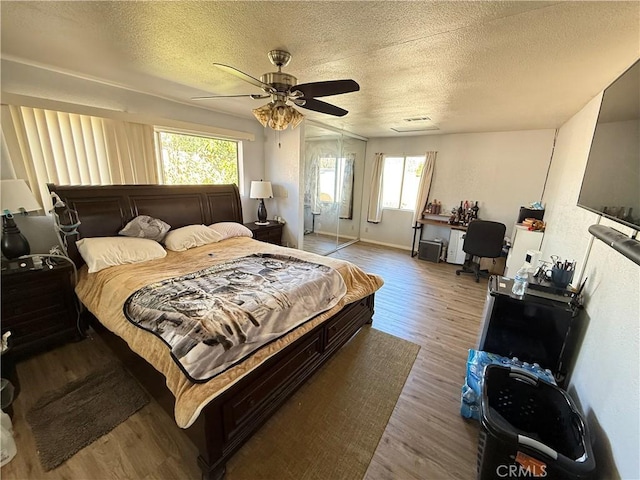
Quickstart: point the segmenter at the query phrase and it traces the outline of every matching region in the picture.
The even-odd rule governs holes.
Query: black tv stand
[[[552,372],[559,386],[565,386],[576,352],[576,346],[582,327],[581,315],[582,309],[571,295],[555,294],[547,292],[543,295],[533,291],[521,297],[512,294],[513,279],[494,275],[489,282],[487,298],[484,311],[484,318],[477,349],[511,358],[516,357],[523,362],[536,363]]]

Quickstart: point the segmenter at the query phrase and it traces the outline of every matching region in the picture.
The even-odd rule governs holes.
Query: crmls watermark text
[[[510,478],[535,477],[542,478],[547,476],[546,465],[532,465],[524,466],[516,464],[511,464],[509,465],[499,465],[496,469],[496,473],[499,478]]]

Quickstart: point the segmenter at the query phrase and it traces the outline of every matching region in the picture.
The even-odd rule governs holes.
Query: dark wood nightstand
[[[255,222],[245,223],[244,225],[252,231],[254,239],[261,241],[278,245],[282,245],[282,238],[283,224],[280,223],[274,220],[269,220],[269,225],[256,225]]]
[[[82,337],[77,325],[77,314],[73,284],[73,268],[68,262],[51,268],[46,267],[40,270],[28,270],[11,273],[2,270],[1,283],[1,307],[2,321],[1,330],[3,334],[7,331],[11,331],[11,357],[21,357],[36,353],[51,345],[73,339],[78,339]]]

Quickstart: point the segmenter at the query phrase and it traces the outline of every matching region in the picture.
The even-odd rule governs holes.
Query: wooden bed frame
[[[193,425],[184,430],[199,450],[198,464],[203,473],[203,479],[220,479],[224,477],[226,462],[270,416],[362,326],[373,321],[374,294],[348,305],[335,315],[276,354],[207,404]],[[75,246],[75,240],[88,237],[113,236],[137,215],[147,215],[164,220],[174,228],[195,224],[209,224],[225,221],[242,222],[242,209],[237,185],[166,186],[160,185],[80,186],[60,186],[49,184],[49,190],[57,195],[71,208],[76,211],[81,222],[78,236],[68,238],[69,255],[79,267],[84,263]],[[95,329],[142,384],[173,419],[174,397],[166,386],[164,377],[143,359],[129,349],[125,341],[110,332],[93,318]]]

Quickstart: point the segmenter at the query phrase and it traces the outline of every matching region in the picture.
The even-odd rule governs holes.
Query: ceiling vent
[[[422,117],[417,117],[402,119],[406,122],[411,122],[430,121],[431,119],[431,118],[427,116],[420,116]]]
[[[399,133],[404,133],[417,132],[430,131],[439,130],[439,128],[435,126],[424,126],[414,125],[416,126],[400,127],[391,127],[391,131],[392,130]]]

